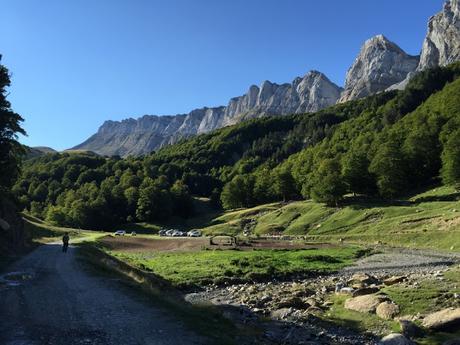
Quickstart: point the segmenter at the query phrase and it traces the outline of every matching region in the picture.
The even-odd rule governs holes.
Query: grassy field
[[[170,281],[177,287],[186,287],[234,280],[241,281],[249,281],[265,279],[273,277],[281,277],[296,274],[306,274],[316,272],[330,272],[341,268],[352,263],[357,256],[363,252],[357,247],[344,247],[342,248],[330,248],[303,250],[253,250],[249,251],[231,250],[204,250],[192,252],[180,252],[168,253],[164,252],[130,253],[119,251],[110,253],[115,256],[145,270],[149,270]]]
[[[422,248],[431,248],[450,251],[460,251],[460,194],[450,187],[437,187],[392,203],[365,201],[350,198],[343,206],[335,208],[309,201],[301,201],[284,204],[278,203],[264,205],[249,209],[236,210],[227,212],[213,219],[210,225],[202,228],[203,232],[207,234],[218,234],[222,233],[237,234],[248,228],[256,235],[273,234],[306,235],[309,240],[313,241],[336,242],[340,239],[354,243],[371,244],[378,242],[393,246],[402,246]]]

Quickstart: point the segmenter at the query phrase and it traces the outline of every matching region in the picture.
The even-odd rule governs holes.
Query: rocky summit
[[[215,129],[234,124],[247,119],[273,115],[282,115],[298,113],[314,112],[332,105],[336,103],[340,96],[342,89],[329,80],[324,74],[316,71],[311,71],[304,76],[294,79],[292,83],[278,84],[266,80],[260,87],[253,85],[244,96],[232,98],[226,106],[196,109],[187,114],[164,116],[146,115],[138,119],[129,119],[121,121],[106,121],[92,137],[72,149],[85,150],[90,150],[103,155],[117,155],[124,156],[145,154],[158,149],[165,145],[174,143],[183,138],[211,131]]]
[[[404,80],[410,72],[415,71],[419,61],[418,57],[408,55],[398,46],[382,35],[378,35],[365,42],[359,54],[347,74],[345,88],[340,98],[340,102],[345,102],[353,99],[362,98],[384,90],[391,86]]]

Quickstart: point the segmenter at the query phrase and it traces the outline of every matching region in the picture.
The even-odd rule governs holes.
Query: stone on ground
[[[378,305],[387,300],[387,298],[383,296],[375,295],[364,295],[362,296],[354,297],[346,300],[344,307],[347,309],[356,311],[364,313],[374,313]]]
[[[388,335],[381,339],[380,344],[381,345],[413,345],[413,342],[408,339],[403,335],[398,333],[393,333],[389,335]]]
[[[379,282],[376,278],[365,273],[355,273],[348,281],[348,285],[353,285],[353,284],[361,286],[366,285],[376,284]]]
[[[355,297],[365,295],[373,294],[378,292],[380,288],[376,287],[365,287],[356,290],[352,293],[352,297]]]
[[[385,301],[378,305],[376,309],[376,313],[380,318],[389,320],[394,318],[398,313],[399,315],[399,306],[394,303],[387,301]]]
[[[386,279],[382,282],[386,285],[389,286],[399,283],[400,283],[407,279],[407,277],[405,276],[393,276],[391,277]]]

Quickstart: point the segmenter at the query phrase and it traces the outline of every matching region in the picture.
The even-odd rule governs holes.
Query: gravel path
[[[147,301],[145,296],[139,296],[125,287],[118,280],[94,276],[83,269],[75,257],[75,248],[70,248],[66,254],[62,253],[60,245],[43,245],[10,267],[9,274],[3,276],[3,284],[0,283],[0,345],[74,345],[81,344],[104,345],[133,345],[142,344],[155,345],[206,344],[205,340],[184,327],[180,322]]]
[[[460,262],[460,254],[452,253],[442,253],[426,250],[404,249],[385,249],[380,253],[376,254],[360,259],[353,265],[342,270],[338,275],[347,275],[358,272],[362,272],[370,274],[409,274],[431,272],[435,270],[444,270],[456,263]]]

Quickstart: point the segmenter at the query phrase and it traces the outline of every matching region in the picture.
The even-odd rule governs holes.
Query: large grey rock
[[[393,319],[398,313],[399,315],[399,306],[391,302],[387,301],[385,301],[378,305],[376,309],[376,315],[383,319],[387,319],[388,320]]]
[[[419,62],[419,58],[415,56],[411,56],[406,53],[398,46],[382,35],[377,35],[364,43],[359,54],[351,67],[348,71],[346,78],[345,88],[340,98],[339,102],[344,102],[355,99],[362,98],[381,91],[385,90],[391,86],[404,80],[410,72],[415,71]]]
[[[335,104],[340,96],[342,89],[333,83],[322,73],[315,71],[311,71],[301,78],[296,78],[292,83],[278,84],[266,80],[260,87],[253,85],[245,95],[231,99],[226,106],[196,109],[187,114],[164,116],[146,115],[138,119],[129,119],[121,121],[106,121],[99,129],[97,133],[81,144],[72,148],[88,150],[105,155],[117,155],[124,156],[145,154],[182,139],[198,134],[209,132],[215,129],[234,124],[247,119],[267,116],[314,112]]]
[[[430,18],[428,25],[428,31],[423,44],[420,60],[417,70],[422,70],[433,67],[446,65],[456,61],[460,60],[460,0],[451,0],[446,2],[442,11],[434,16]]]
[[[392,333],[382,338],[379,344],[382,345],[413,345],[414,343],[408,339],[403,335],[398,333]]]
[[[387,300],[389,300],[386,297],[378,295],[364,295],[362,296],[354,297],[346,300],[344,306],[346,309],[353,310],[358,312],[367,313],[374,313],[378,305]]]

